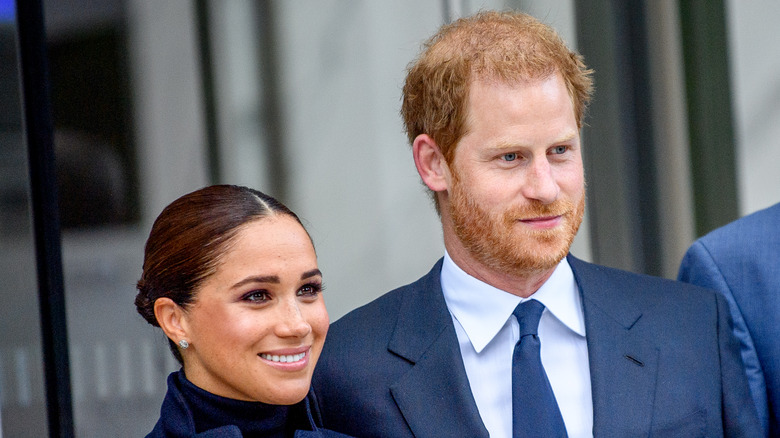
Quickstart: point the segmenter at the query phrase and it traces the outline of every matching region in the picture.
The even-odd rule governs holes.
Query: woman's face
[[[190,346],[183,353],[185,374],[193,384],[214,394],[235,399],[285,405],[297,403],[307,395],[314,368],[322,349],[328,328],[329,320],[321,292],[322,280],[312,243],[301,225],[289,216],[280,215],[261,219],[243,225],[220,259],[214,274],[207,278],[196,292],[194,302],[182,315],[182,325]]]

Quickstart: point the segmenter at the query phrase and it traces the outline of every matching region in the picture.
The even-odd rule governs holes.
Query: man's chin
[[[510,259],[506,265],[516,272],[527,274],[536,274],[546,272],[555,268],[560,262],[569,253],[570,243],[563,241],[558,235],[555,239],[535,239],[532,244],[526,243],[523,248]],[[528,247],[533,245],[533,249]]]

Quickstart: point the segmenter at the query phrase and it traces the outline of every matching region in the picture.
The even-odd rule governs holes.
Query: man
[[[418,172],[433,195],[441,218],[446,254],[426,276],[348,314],[332,325],[315,376],[315,388],[325,427],[361,437],[655,436],[755,436],[758,427],[735,340],[730,331],[727,303],[713,291],[592,265],[566,255],[584,214],[585,188],[579,130],[591,90],[591,76],[580,57],[569,50],[551,28],[524,14],[485,12],[441,28],[410,68],[404,88],[402,111]]]
[[[716,230],[697,240],[688,250],[682,261],[679,274],[680,280],[720,291],[728,300],[734,323],[734,331],[741,344],[741,351],[751,390],[764,430],[771,436],[780,436],[780,266],[777,262],[780,256],[780,203],[754,213]]]

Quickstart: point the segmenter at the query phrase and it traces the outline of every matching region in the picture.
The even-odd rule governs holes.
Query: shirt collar
[[[566,258],[562,259],[551,276],[533,295],[525,299],[496,288],[469,275],[456,265],[445,250],[441,274],[441,284],[444,297],[450,312],[460,323],[477,353],[486,347],[506,323],[515,308],[520,302],[533,298],[541,302],[552,315],[566,327],[581,336],[585,336],[584,318],[579,291],[570,266]]]

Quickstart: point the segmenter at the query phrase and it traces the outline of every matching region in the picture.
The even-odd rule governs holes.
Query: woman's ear
[[[450,178],[450,172],[447,164],[440,149],[434,140],[428,134],[420,134],[415,139],[412,145],[415,164],[418,172],[422,180],[429,189],[435,192],[440,192],[448,189]]]
[[[162,297],[156,300],[154,304],[154,313],[158,323],[165,334],[170,339],[175,343],[179,343],[183,338],[189,342],[190,340],[187,334],[187,325],[184,310],[170,298]]]

